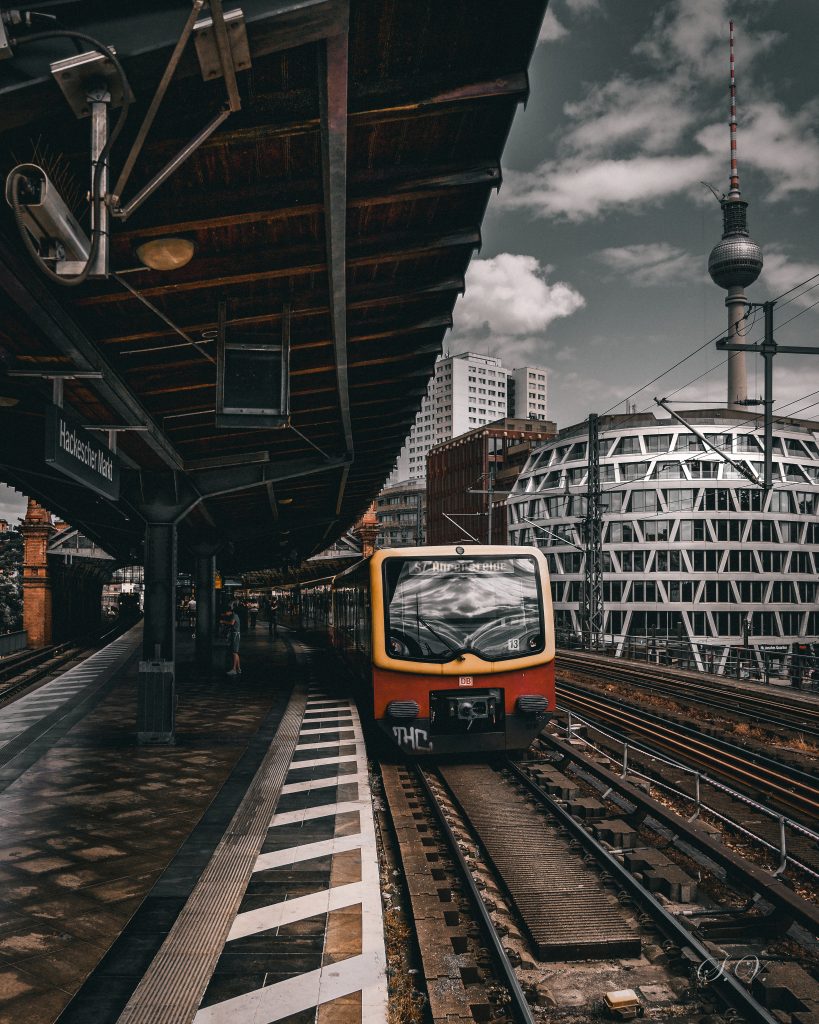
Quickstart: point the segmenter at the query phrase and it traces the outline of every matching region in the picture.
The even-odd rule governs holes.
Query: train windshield
[[[387,650],[391,657],[418,661],[445,662],[470,652],[490,662],[534,654],[543,650],[545,641],[539,576],[535,559],[531,557],[475,557],[455,558],[389,558],[385,560],[385,603]]]

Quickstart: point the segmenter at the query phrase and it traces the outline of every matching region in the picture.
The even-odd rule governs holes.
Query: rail
[[[703,965],[713,963],[712,953],[682,924],[667,911],[655,898],[626,868],[618,859],[598,842],[562,807],[555,801],[515,763],[507,761],[505,766],[522,785],[537,798],[573,837],[582,844],[629,893],[640,901],[663,932],[667,935],[682,949],[690,949]],[[724,984],[715,990],[725,1003],[745,1015],[747,1020],[756,1024],[774,1024],[775,1019],[751,995],[731,973],[724,972],[719,979]]]
[[[622,779],[632,776],[643,780],[674,797],[694,804],[694,812],[688,821],[695,821],[703,811],[710,814],[738,832],[755,841],[779,857],[778,874],[788,863],[819,880],[819,872],[788,854],[786,828],[819,845],[819,833],[713,778],[704,772],[667,757],[642,743],[608,732],[600,726],[581,717],[575,712],[559,709],[567,714],[566,738],[576,738],[576,724],[580,723],[584,727],[598,733],[610,741],[623,747],[621,774]],[[777,848],[739,823],[732,820],[702,800],[702,784],[707,785],[776,822],[780,828],[780,844]],[[690,794],[671,785],[663,780],[639,771],[629,760],[629,751],[639,751],[651,759],[690,776],[694,782],[694,794]],[[584,737],[583,744],[608,760],[612,760],[610,753]]]
[[[684,755],[692,761],[708,764],[719,775],[746,785],[764,786],[780,805],[806,815],[809,820],[814,820],[819,809],[819,793],[814,775],[786,765],[762,754],[752,752],[738,745],[703,734],[700,730],[675,722],[671,722],[649,712],[563,683],[558,687],[566,710],[575,713],[579,708],[565,706],[565,702],[580,704],[587,716],[593,715],[623,730],[620,740],[626,739],[625,730],[650,735],[652,744]]]
[[[469,891],[473,906],[480,918],[484,934],[491,947],[509,993],[514,1014],[517,1020],[526,1024],[534,1024],[534,1019],[518,980],[513,967],[508,958],[465,857],[434,792],[422,770],[418,767],[417,774],[429,802],[438,820],[439,827],[446,840],[450,853],[458,867],[464,883]]]

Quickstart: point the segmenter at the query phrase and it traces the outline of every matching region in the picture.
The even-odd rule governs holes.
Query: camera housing
[[[88,259],[91,246],[87,236],[43,168],[35,164],[25,163],[16,166],[6,177],[5,196],[10,207],[15,208],[13,189],[18,188],[17,204],[22,222],[37,247],[42,259],[55,262],[55,272],[76,273],[76,263],[84,263]],[[16,178],[22,174],[23,184]]]

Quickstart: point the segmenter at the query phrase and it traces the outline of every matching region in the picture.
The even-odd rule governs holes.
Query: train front
[[[374,715],[378,726],[406,753],[417,755],[475,754],[526,749],[555,708],[553,615],[546,558],[536,548],[453,546],[382,550],[374,555],[369,566],[372,603],[372,656]]]

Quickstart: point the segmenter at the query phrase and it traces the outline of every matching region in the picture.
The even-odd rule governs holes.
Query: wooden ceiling
[[[253,66],[236,77],[241,105],[127,221],[113,220],[111,268],[118,276],[64,289],[44,279],[25,253],[8,209],[0,210],[0,370],[101,369],[104,379],[66,381],[64,401],[88,423],[138,424],[149,429],[118,435],[125,466],[123,498],[116,506],[51,473],[42,461],[42,420],[50,395],[48,382],[5,378],[0,390],[19,405],[0,409],[0,478],[32,494],[125,560],[137,556],[145,518],[158,503],[177,510],[183,539],[220,535],[230,542],[220,561],[235,572],[302,560],[338,537],[364,509],[386,478],[417,410],[474,251],[489,195],[500,183],[500,156],[517,106],[527,95],[526,72],[546,0],[348,0],[248,0],[243,6]],[[45,149],[84,190],[88,174],[88,120],[76,120],[48,71],[49,62],[73,52],[63,39],[22,46],[0,66],[0,149],[3,171]],[[286,303],[291,309],[291,427],[280,429],[218,429],[215,425],[215,331],[219,301],[226,303],[228,329],[277,336]],[[111,14],[106,4],[69,4],[59,10],[63,23],[116,48],[136,98],[113,152],[111,179],[115,181],[191,7],[188,1],[146,2],[135,15]],[[123,205],[225,105],[225,80],[203,83],[193,45],[189,42],[122,197]],[[165,273],[140,269],[134,247],[148,238],[182,234],[195,242],[196,256],[185,268]]]

